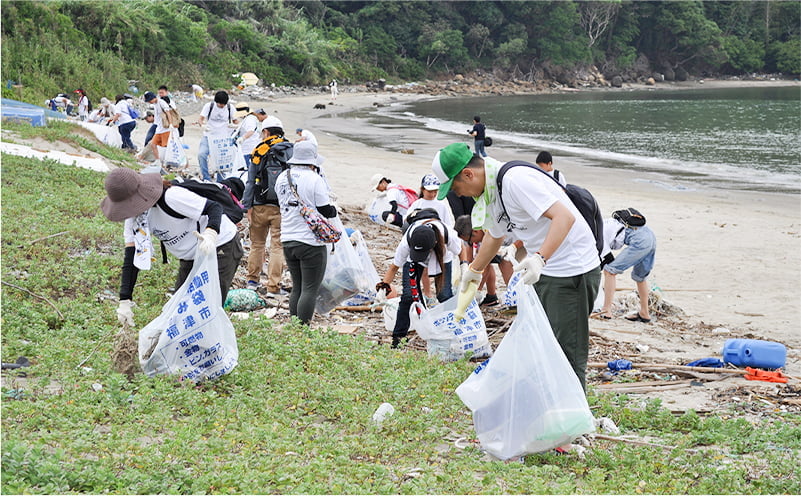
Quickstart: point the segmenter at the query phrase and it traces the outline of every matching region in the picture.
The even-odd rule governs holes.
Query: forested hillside
[[[383,78],[397,82],[439,77],[459,72],[484,71],[527,80],[558,78],[565,73],[594,65],[608,78],[623,73],[660,73],[670,76],[760,73],[801,73],[801,2],[791,1],[555,1],[551,2],[347,1],[296,1],[128,0],[124,1],[2,1],[2,71],[4,96],[17,97],[7,81],[21,82],[23,99],[37,102],[58,92],[83,86],[91,94],[114,94],[128,87],[127,80],[140,80],[139,86],[149,88],[165,83],[176,89],[196,81],[207,88],[229,87],[236,82],[235,73],[254,72],[268,85],[316,85],[334,76],[345,82],[361,82]]]

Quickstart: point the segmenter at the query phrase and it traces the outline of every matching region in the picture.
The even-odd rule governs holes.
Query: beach
[[[754,338],[780,341],[788,347],[788,372],[798,374],[801,355],[801,297],[797,292],[801,281],[801,197],[795,195],[711,189],[679,190],[671,188],[670,179],[659,174],[596,168],[569,157],[554,156],[555,166],[566,174],[570,182],[589,188],[606,216],[616,209],[635,207],[645,215],[657,238],[656,264],[649,281],[661,290],[664,299],[684,311],[688,322],[713,330],[698,351],[704,356],[716,356],[727,338]],[[328,95],[292,97],[268,102],[251,102],[251,108],[262,108],[281,119],[288,136],[293,140],[295,128],[309,129],[316,134],[320,153],[325,157],[324,170],[340,206],[361,210],[374,197],[370,178],[376,171],[407,187],[418,188],[421,177],[431,171],[431,160],[438,149],[454,141],[470,142],[469,138],[418,129],[396,129],[371,126],[362,118],[343,118],[357,109],[368,109],[376,105],[395,105],[407,99],[431,98],[419,95],[342,93],[333,105]],[[495,158],[503,161],[520,158],[533,159],[527,151],[494,146],[487,151]],[[185,138],[190,162],[196,167],[196,155],[201,129],[188,124]],[[612,334],[617,329],[639,329],[621,318],[604,327]],[[619,291],[636,287],[628,272],[617,278]],[[385,144],[381,146],[362,144],[364,135]],[[146,128],[140,125],[133,138],[140,144]],[[188,123],[194,122],[198,115],[184,115]],[[684,336],[663,336],[667,340],[683,340]],[[674,356],[665,342],[665,357]],[[318,102],[326,105],[326,109],[313,109]],[[400,149],[413,149],[414,154],[401,153]]]

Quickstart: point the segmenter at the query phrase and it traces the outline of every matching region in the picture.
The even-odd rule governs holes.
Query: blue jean
[[[118,130],[120,135],[122,139],[122,148],[127,148],[135,150],[136,148],[131,139],[131,134],[136,126],[136,121],[131,121],[124,124],[119,125]]]
[[[201,139],[199,146],[198,159],[202,180],[212,181],[212,178],[209,172],[208,162],[210,151],[208,137],[204,135]],[[219,171],[213,181],[220,181],[225,178]]]
[[[627,228],[625,233],[624,242],[626,246],[612,262],[604,266],[604,270],[612,274],[619,274],[633,266],[632,279],[637,282],[642,282],[648,277],[654,265],[656,242],[655,234],[646,226],[635,228]]]
[[[475,152],[483,157],[487,157],[487,153],[485,152],[484,139],[476,139],[475,142]]]

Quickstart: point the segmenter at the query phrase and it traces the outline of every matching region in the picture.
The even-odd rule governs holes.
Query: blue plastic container
[[[767,369],[774,369],[784,367],[786,360],[786,348],[783,344],[769,341],[746,339],[728,339],[724,345],[722,353],[724,361],[739,367],[753,367]]]

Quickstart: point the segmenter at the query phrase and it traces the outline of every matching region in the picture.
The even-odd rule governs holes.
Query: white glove
[[[210,228],[206,228],[202,234],[196,231],[194,233],[199,240],[198,249],[201,253],[208,255],[216,252],[218,233]]]
[[[517,248],[513,243],[508,246],[503,248],[499,252],[503,258],[510,261],[513,265],[517,265],[518,263],[516,258]]]
[[[240,136],[236,138],[235,141],[236,146],[241,147],[241,145],[244,140],[242,136]]]
[[[477,287],[481,280],[483,275],[483,271],[479,272],[475,271],[469,264],[464,264],[466,265],[461,271],[461,278],[459,286],[459,293],[463,292],[467,289],[471,282],[475,282],[477,291]]]
[[[462,276],[462,272],[467,269],[468,263],[460,263],[457,265],[452,265],[452,275],[451,284],[452,288],[459,288]]]
[[[130,300],[120,300],[118,308],[116,310],[118,320],[121,325],[125,326],[125,325],[133,327],[134,325],[132,306],[135,304]]]
[[[545,259],[540,253],[536,253],[525,258],[518,266],[518,270],[521,274],[521,283],[528,285],[536,283],[540,278],[541,272],[546,263]]]

